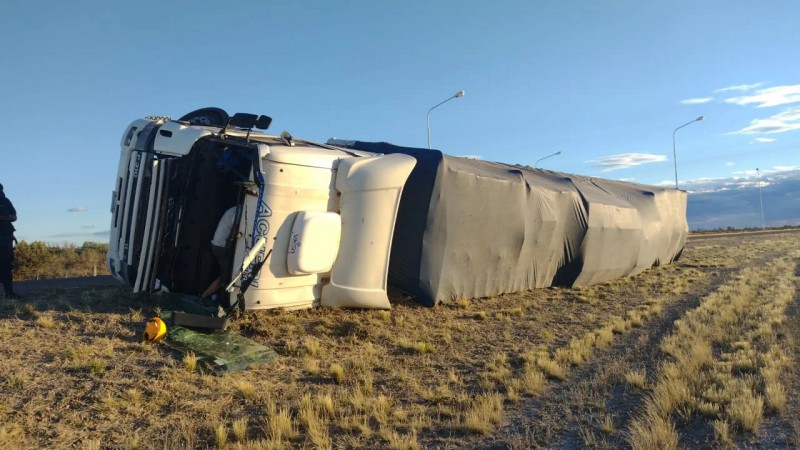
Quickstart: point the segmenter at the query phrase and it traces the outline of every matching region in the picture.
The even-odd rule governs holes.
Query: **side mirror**
[[[257,128],[265,131],[271,124],[272,118],[268,116],[245,113],[236,113],[228,120],[228,126],[233,126],[242,129],[248,129]]]
[[[259,117],[255,114],[243,113],[236,113],[230,118],[228,122],[228,126],[233,126],[237,128],[244,129],[252,129],[256,123]]]
[[[259,129],[264,130],[268,129],[271,124],[272,120],[272,118],[268,116],[263,115],[259,115],[255,122],[255,128]]]

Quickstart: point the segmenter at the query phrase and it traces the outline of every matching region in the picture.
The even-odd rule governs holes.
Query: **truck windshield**
[[[168,192],[162,206],[165,211],[158,262],[157,279],[171,291],[199,296],[224,270],[230,272],[231,267],[221,267],[212,252],[210,244],[219,221],[227,209],[241,203],[246,192],[245,185],[252,181],[253,161],[257,161],[257,150],[251,145],[215,139],[209,139],[197,143],[190,153],[171,164]]]

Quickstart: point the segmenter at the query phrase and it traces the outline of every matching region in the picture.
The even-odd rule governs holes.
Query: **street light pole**
[[[538,167],[538,163],[543,160],[561,154],[561,151],[559,151],[552,154],[546,156],[542,158],[538,159],[534,165],[534,169]]]
[[[463,97],[465,95],[465,91],[461,90],[452,96],[432,107],[428,110],[427,115],[427,131],[428,149],[431,150],[430,131],[430,114],[432,110],[445,103],[455,98]]]
[[[765,228],[764,212],[763,205],[762,188],[760,180],[760,175],[759,168],[756,168],[759,191],[760,208],[761,212],[762,230],[766,229]]]
[[[704,116],[699,116],[699,117],[685,124],[678,127],[674,130],[672,135],[673,143],[673,156],[675,172],[675,186],[677,190],[678,188],[677,161],[676,158],[676,148],[675,135],[678,130],[695,122],[704,120]]]

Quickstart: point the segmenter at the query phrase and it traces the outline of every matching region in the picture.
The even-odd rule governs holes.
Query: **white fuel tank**
[[[401,153],[381,156],[345,159],[339,165],[335,186],[341,194],[340,213],[342,220],[342,233],[339,254],[331,272],[331,282],[323,287],[321,305],[331,307],[376,308],[385,309],[391,308],[386,290],[389,259],[393,232],[402,189],[416,162],[415,158]]]

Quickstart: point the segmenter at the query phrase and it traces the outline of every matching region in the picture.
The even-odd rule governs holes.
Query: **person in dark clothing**
[[[4,292],[6,298],[20,298],[14,293],[12,283],[12,276],[14,253],[13,255],[14,248],[13,243],[15,242],[14,233],[15,229],[11,223],[17,220],[15,209],[10,201],[5,195],[2,184],[0,184],[0,282],[3,286]]]

